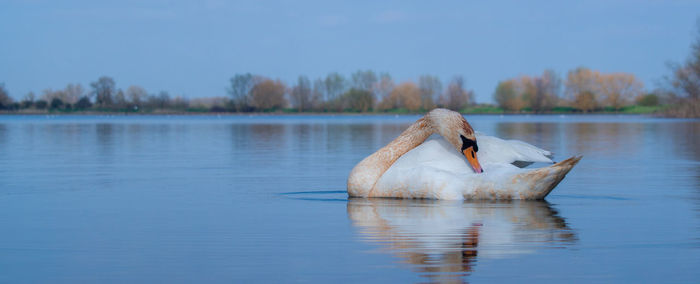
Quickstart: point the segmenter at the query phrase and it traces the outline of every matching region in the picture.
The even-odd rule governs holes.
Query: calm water
[[[700,273],[700,120],[669,120],[632,116],[467,116],[476,130],[501,137],[523,140],[553,151],[557,160],[580,154],[585,157],[544,202],[513,202],[509,203],[347,199],[344,191],[347,174],[357,162],[398,135],[416,116],[234,116],[48,116],[0,116],[0,283],[151,282],[428,282],[432,281],[505,282],[698,282]]]

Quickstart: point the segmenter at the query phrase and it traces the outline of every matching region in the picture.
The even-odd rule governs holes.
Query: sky
[[[332,72],[348,75],[359,69],[390,73],[395,81],[415,80],[424,73],[438,76],[446,83],[457,74],[465,77],[467,87],[474,90],[478,102],[492,102],[493,91],[499,81],[522,75],[537,75],[550,68],[564,78],[569,70],[583,66],[603,72],[632,72],[650,89],[655,88],[663,76],[668,74],[667,62],[681,62],[687,57],[696,34],[696,22],[700,15],[700,1],[310,1],[222,1],[218,0],[186,1],[143,0],[91,1],[0,0],[0,81],[15,99],[20,99],[31,90],[39,95],[43,89],[62,89],[69,83],[79,83],[88,89],[89,83],[104,75],[114,78],[119,89],[138,84],[153,94],[165,89],[173,96],[198,97],[225,96],[229,80],[235,74],[248,72],[282,80],[291,86],[300,74],[314,79]]]

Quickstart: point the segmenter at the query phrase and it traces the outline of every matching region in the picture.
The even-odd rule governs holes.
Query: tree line
[[[125,90],[117,88],[113,77],[103,76],[90,83],[88,90],[79,84],[68,84],[65,88],[56,90],[46,88],[38,97],[33,91],[25,95],[21,100],[16,102],[9,96],[3,84],[0,84],[0,110],[77,111],[145,112],[158,111],[264,112],[285,110],[303,112],[363,112],[396,110],[400,109],[410,112],[426,111],[436,107],[442,107],[459,110],[474,104],[474,92],[466,88],[464,77],[456,76],[449,82],[444,90],[441,80],[435,76],[426,75],[420,77],[418,83],[410,82],[395,83],[388,73],[378,74],[370,70],[360,70],[346,77],[339,73],[333,72],[312,82],[307,76],[299,76],[295,84],[289,86],[280,80],[248,73],[235,75],[230,79],[227,97],[212,97],[188,99],[182,96],[171,97],[168,92],[149,93],[142,87],[135,85],[130,86]]]
[[[19,101],[15,102],[5,89],[4,84],[0,83],[0,110],[8,111],[34,110],[71,111],[78,110],[140,112],[160,111],[264,112],[271,111],[324,112],[383,112],[400,110],[410,112],[420,112],[440,107],[461,111],[476,107],[474,92],[468,88],[462,76],[455,76],[445,84],[437,76],[423,75],[414,80],[395,82],[389,73],[376,73],[371,70],[359,70],[347,76],[334,72],[312,80],[306,76],[301,76],[290,86],[279,80],[249,73],[237,74],[230,79],[226,97],[216,97],[189,99],[179,96],[171,97],[168,92],[148,93],[143,87],[132,85],[124,90],[117,88],[114,79],[106,76],[100,77],[86,89],[79,84],[68,84],[65,88],[57,90],[47,89],[38,96],[31,92],[27,94]],[[497,111],[542,113],[554,111],[573,111],[586,112],[604,110],[617,111],[631,105],[648,106],[666,105],[665,114],[669,116],[686,117],[700,117],[700,19],[697,25],[697,36],[691,47],[691,53],[684,63],[669,63],[670,74],[663,78],[661,87],[651,92],[646,91],[641,81],[629,73],[606,73],[583,67],[571,69],[563,79],[553,70],[545,70],[542,74],[534,76],[524,75],[500,81],[493,92],[493,97],[498,107]]]
[[[161,91],[157,93],[149,93],[142,87],[133,84],[125,90],[117,88],[113,77],[103,76],[90,83],[90,88],[86,89],[80,84],[69,84],[63,89],[54,90],[50,89],[43,90],[39,97],[33,92],[27,93],[20,101],[14,102],[5,89],[3,84],[0,84],[0,109],[11,110],[43,110],[66,111],[89,111],[132,112],[162,110],[171,110],[186,111],[194,106],[207,105],[213,105],[227,100],[214,98],[188,99],[181,96],[171,97],[167,91]]]
[[[415,81],[395,82],[389,73],[376,73],[371,70],[360,70],[347,77],[337,72],[332,72],[323,77],[312,80],[306,76],[299,76],[291,87],[280,80],[247,73],[233,75],[227,89],[228,97],[216,97],[189,99],[182,96],[173,97],[167,92],[149,93],[142,87],[133,84],[124,90],[116,87],[114,78],[103,76],[91,83],[88,90],[77,84],[68,84],[65,88],[56,90],[46,89],[38,96],[31,92],[18,102],[13,101],[1,83],[0,86],[0,109],[11,110],[44,110],[82,111],[87,110],[141,112],[164,110],[181,111],[248,112],[292,111],[299,112],[382,112],[400,110],[411,112],[422,112],[438,107],[460,111],[476,105],[474,92],[466,86],[463,76],[454,76],[445,86],[438,76],[422,75]],[[658,94],[646,94],[643,85],[632,73],[605,73],[581,67],[568,72],[564,81],[553,70],[546,70],[539,76],[521,76],[499,82],[493,94],[497,106],[507,112],[519,112],[523,111],[539,113],[565,108],[577,111],[588,112],[604,108],[618,110],[631,104],[659,105]]]
[[[358,112],[385,111],[402,109],[411,112],[426,111],[438,106],[456,110],[460,110],[475,103],[473,91],[466,88],[464,79],[460,76],[456,76],[449,82],[444,91],[442,81],[435,76],[428,75],[420,76],[418,82],[407,82],[395,83],[390,74],[386,73],[378,74],[371,70],[360,70],[347,77],[334,71],[324,77],[311,80],[306,76],[299,76],[295,83],[291,87],[286,85],[278,79],[272,79],[248,73],[235,75],[230,81],[228,92],[231,97],[231,103],[234,110],[239,112],[256,111],[271,111],[287,108],[300,112]]]
[[[568,72],[565,80],[561,79],[556,73],[550,70],[545,70],[540,76],[522,76],[499,82],[494,93],[494,99],[503,110],[514,112],[526,110],[538,113],[551,111],[556,108],[569,108],[584,112],[589,112],[595,110],[619,110],[624,107],[636,104],[638,105],[653,106],[659,104],[659,96],[653,93],[646,93],[642,82],[637,79],[632,73],[604,73],[583,67],[579,67]]]

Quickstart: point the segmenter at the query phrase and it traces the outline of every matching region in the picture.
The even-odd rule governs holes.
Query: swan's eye
[[[463,143],[462,147],[462,151],[470,147],[473,147],[474,151],[474,152],[478,152],[478,146],[475,140],[472,140],[467,138],[462,135],[460,135],[460,137]]]

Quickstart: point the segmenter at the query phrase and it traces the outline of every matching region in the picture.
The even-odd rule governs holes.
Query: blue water
[[[0,116],[0,283],[157,282],[392,282],[466,281],[471,282],[698,282],[700,273],[700,121],[662,119],[639,116],[466,116],[474,129],[504,138],[519,139],[553,151],[557,160],[583,154],[584,158],[544,202],[460,202],[348,199],[344,191],[347,174],[357,162],[393,139],[419,116]]]

